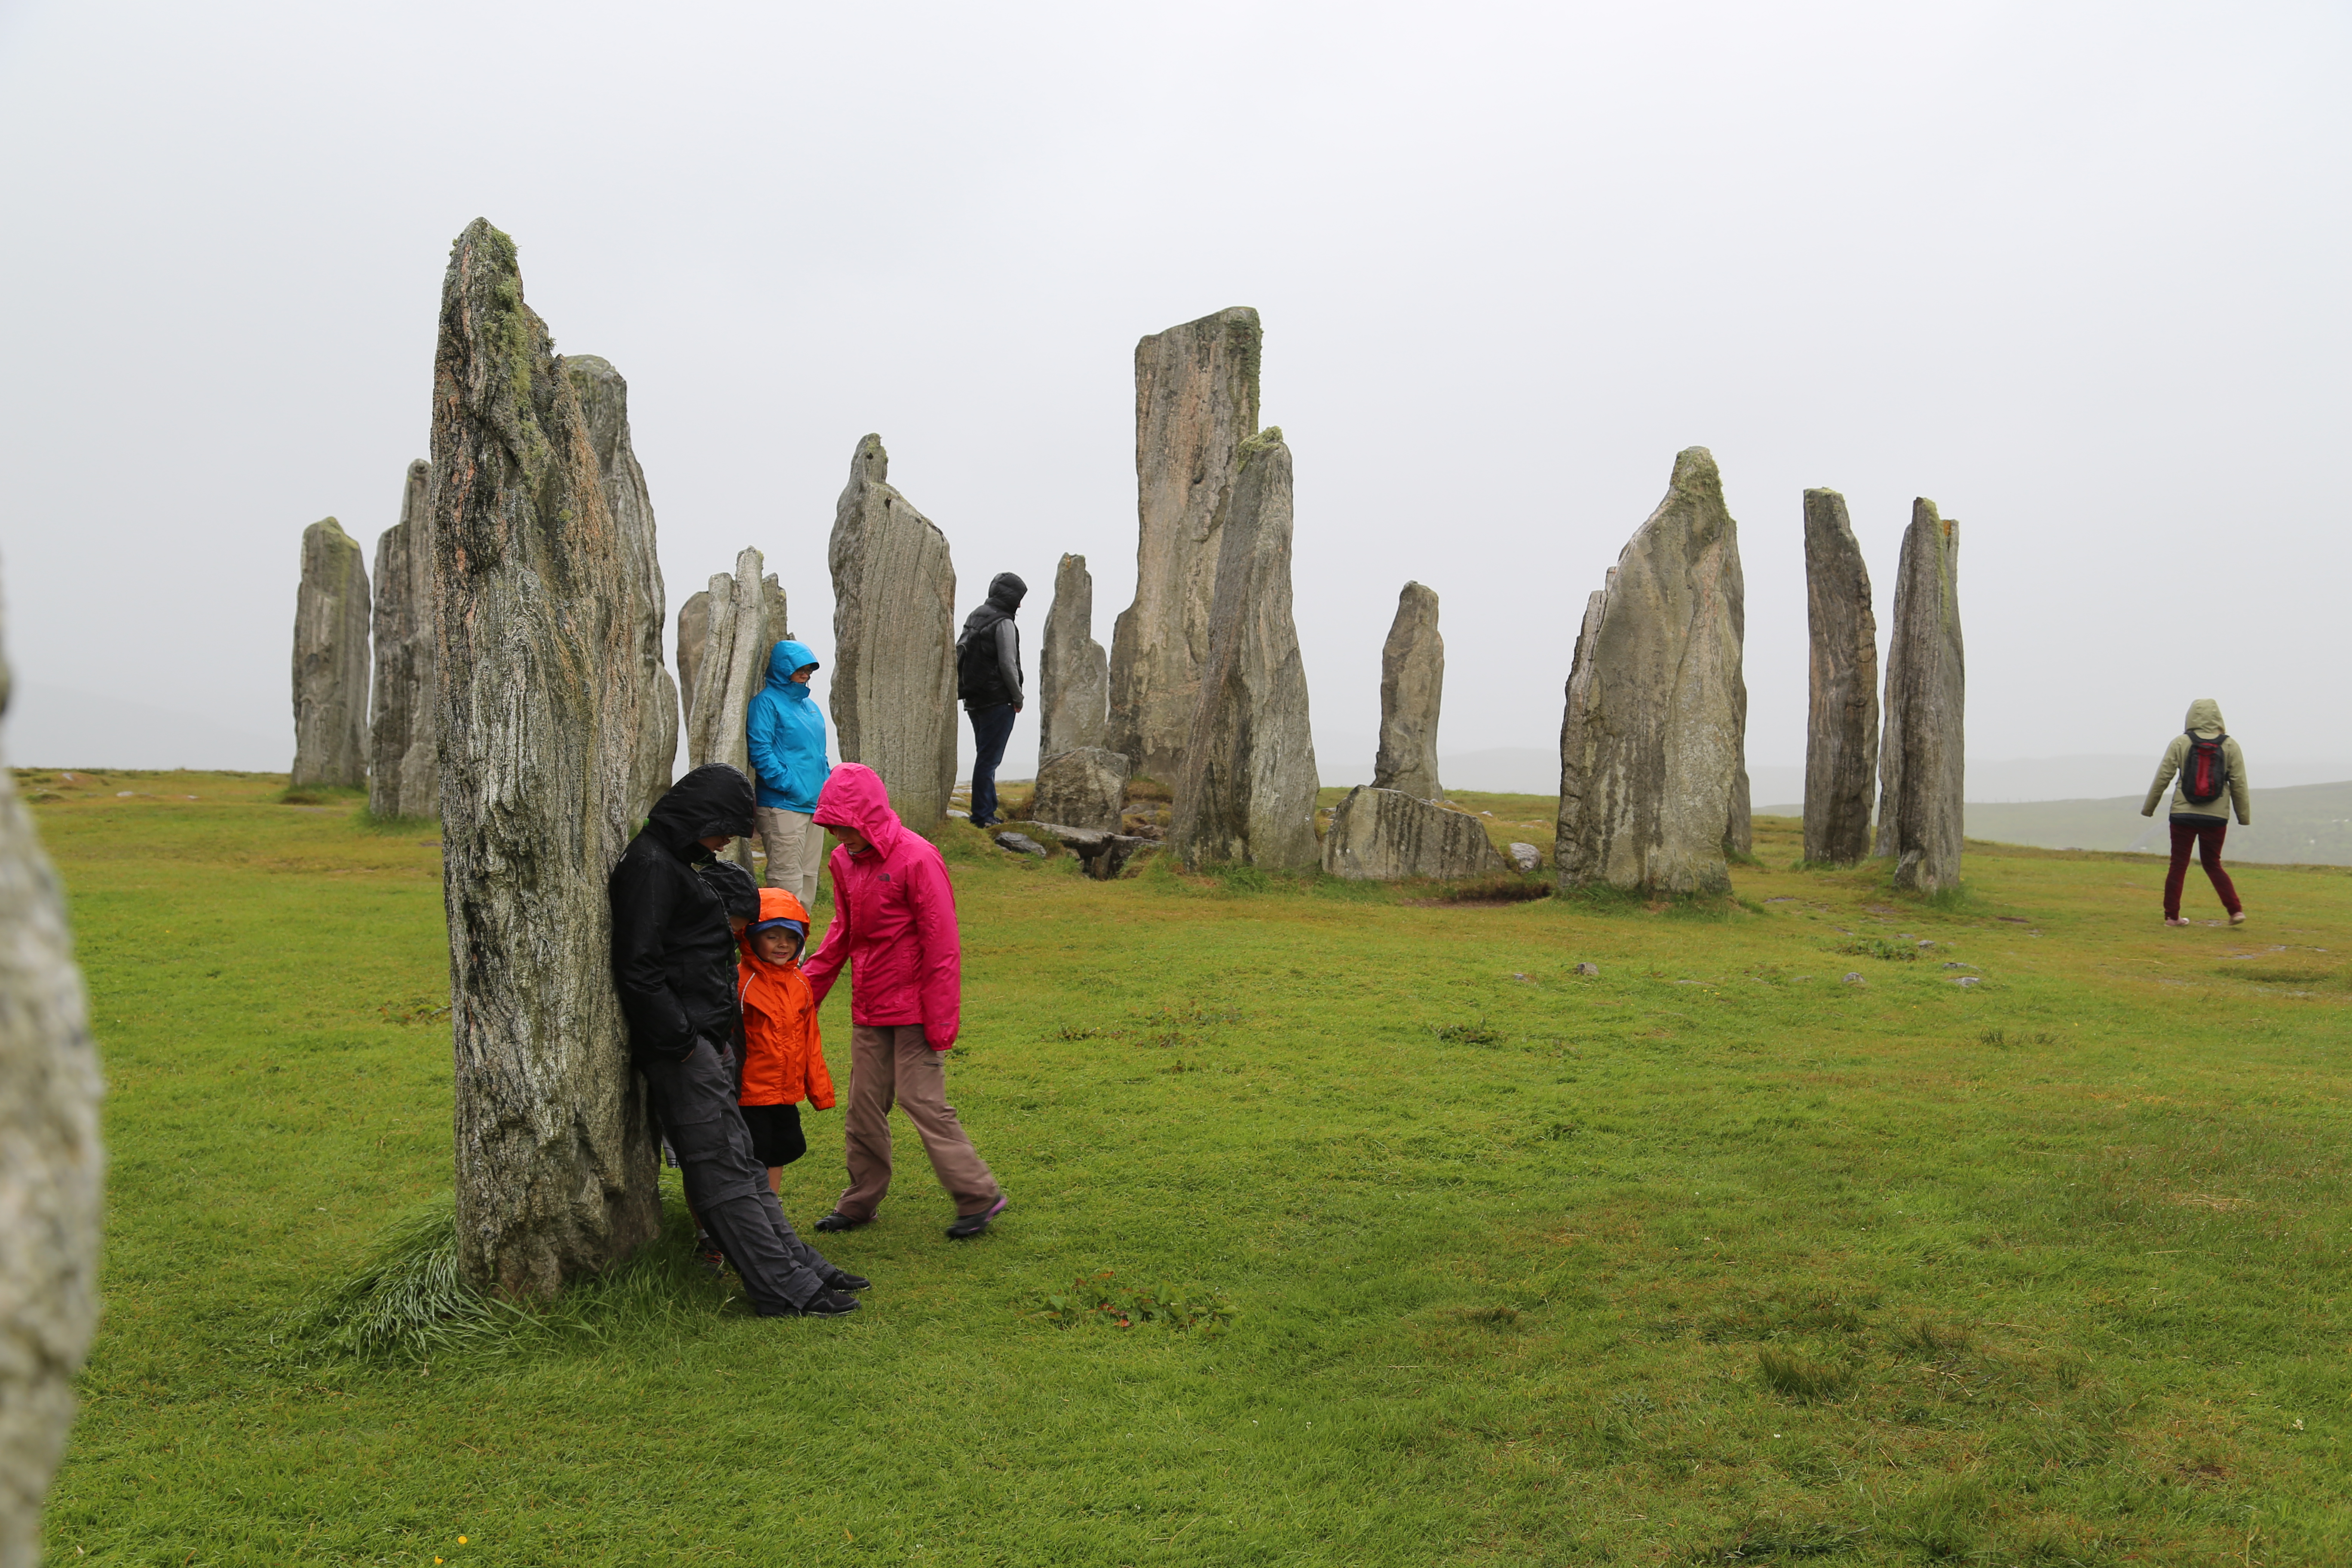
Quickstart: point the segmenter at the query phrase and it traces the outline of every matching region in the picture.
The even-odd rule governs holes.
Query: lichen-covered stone
[[[1436,749],[1444,677],[1444,642],[1438,626],[1439,601],[1434,590],[1410,581],[1401,592],[1397,610],[1382,651],[1381,731],[1372,787],[1399,791],[1422,800],[1443,799]]]
[[[437,591],[445,905],[451,958],[455,1073],[457,1213],[460,1265],[476,1286],[518,1299],[547,1299],[570,1277],[604,1271],[657,1232],[661,1212],[652,1135],[612,978],[607,877],[634,829],[645,685],[633,650],[641,627],[629,549],[607,503],[587,421],[541,320],[524,302],[513,241],[478,218],[457,241],[445,279],[435,374],[431,529]]]
[[[40,1511],[75,1413],[73,1384],[99,1317],[98,1268],[103,1210],[99,1068],[81,977],[75,963],[65,894],[9,770],[0,766],[0,1565],[26,1568],[40,1563]],[[0,712],[7,706],[8,672],[0,658]]]
[[[1123,754],[1100,748],[1076,748],[1045,759],[1039,766],[1033,800],[1026,815],[1035,821],[1115,832],[1120,828],[1129,765]]]
[[[1360,786],[1351,790],[1336,809],[1322,842],[1322,867],[1327,873],[1351,880],[1451,879],[1502,873],[1509,868],[1476,818],[1398,790]]]
[[[438,815],[438,763],[435,723],[437,708],[429,497],[433,465],[420,458],[407,467],[398,522],[379,536],[373,584],[373,695],[370,722],[369,808],[377,818],[431,817]]]
[[[1803,826],[1803,858],[1810,862],[1835,865],[1857,864],[1870,854],[1872,799],[1877,771],[1879,738],[1878,654],[1870,577],[1843,497],[1833,489],[1819,489],[1803,492],[1803,518],[1809,616],[1809,702]]]
[[[1512,842],[1507,846],[1507,854],[1513,867],[1522,873],[1530,874],[1539,869],[1542,864],[1542,854],[1538,846],[1525,842]]]
[[[1706,448],[1691,447],[1678,455],[1667,496],[1628,542],[1603,590],[1589,599],[1568,686],[1561,741],[1562,783],[1555,860],[1563,890],[1592,882],[1661,892],[1727,891],[1727,849],[1744,836],[1744,592],[1735,523],[1725,507],[1717,468]]]
[[[699,596],[704,602],[703,646],[696,664],[696,688],[687,706],[686,739],[688,768],[722,762],[756,779],[749,756],[747,721],[750,702],[765,682],[769,655],[782,630],[771,627],[770,616],[782,616],[783,598],[774,575],[762,576],[763,557],[758,549],[747,547],[739,552],[733,575],[713,575]],[[750,840],[739,838],[727,852],[748,870],[752,869]]]
[[[683,723],[692,726],[692,706],[699,666],[709,637],[710,595],[707,588],[691,594],[678,611],[677,628],[677,663]]]
[[[1262,332],[1255,310],[1237,306],[1140,340],[1134,353],[1139,530],[1135,601],[1116,619],[1109,667],[1108,747],[1129,755],[1139,773],[1170,784],[1181,770],[1211,636],[1210,622],[1220,553],[1219,521],[1236,477],[1242,444],[1257,430]]]
[[[1311,870],[1320,860],[1313,823],[1318,784],[1305,679],[1292,612],[1293,462],[1278,426],[1244,442],[1239,471],[1217,524],[1220,546],[1206,655],[1201,665],[1197,703],[1176,781],[1171,844],[1187,868],[1242,863],[1272,869]]]
[[[1934,501],[1918,498],[1902,544],[1885,674],[1885,733],[1879,755],[1881,791],[1876,853],[1895,859],[1896,886],[1932,893],[1958,885],[1963,842],[1965,668],[1957,582],[1958,522],[1940,518]]]
[[[849,480],[839,499],[827,554],[835,589],[835,655],[829,702],[841,758],[870,766],[882,777],[894,808],[909,827],[925,834],[941,821],[954,785],[957,757],[954,572],[945,535],[887,481],[888,458],[878,435],[867,435],[854,454]]]
[[[370,588],[362,549],[331,516],[304,530],[293,645],[292,693],[297,745],[289,779],[291,785],[361,786],[366,784],[371,611]]]
[[[600,480],[626,559],[631,619],[626,651],[644,692],[635,771],[635,812],[641,816],[672,783],[678,742],[679,707],[677,689],[665,663],[663,645],[667,600],[657,553],[655,515],[643,469],[634,453],[628,419],[626,382],[609,362],[590,354],[563,358],[562,368],[579,399],[599,468]]]
[[[1105,650],[1091,636],[1092,583],[1084,555],[1065,553],[1058,563],[1053,601],[1045,625],[1038,674],[1040,764],[1062,752],[1104,746],[1108,724],[1108,667]]]

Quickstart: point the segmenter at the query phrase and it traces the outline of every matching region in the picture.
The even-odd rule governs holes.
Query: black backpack
[[[959,640],[956,654],[959,699],[967,702],[977,701],[983,703],[1006,700],[998,656],[996,621],[975,631],[967,631]]]
[[[2229,774],[2224,745],[2228,738],[2224,732],[2210,740],[2197,736],[2193,731],[2189,734],[2191,744],[2180,768],[2179,778],[2182,795],[2190,805],[2204,805],[2219,799],[2228,785]]]

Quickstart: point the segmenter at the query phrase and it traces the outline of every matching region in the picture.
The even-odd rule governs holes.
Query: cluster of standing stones
[[[682,725],[688,765],[725,761],[747,772],[745,711],[787,626],[785,592],[753,548],[686,601],[675,623],[676,682],[664,661],[664,597],[649,493],[630,444],[625,381],[601,358],[556,355],[545,324],[524,302],[513,241],[478,218],[457,241],[444,283],[429,458],[408,468],[398,521],[378,542],[373,601],[359,548],[331,518],[305,531],[294,654],[295,784],[366,786],[378,816],[442,818],[454,986],[461,1258],[470,1277],[514,1297],[545,1297],[565,1278],[625,1255],[658,1221],[646,1128],[606,971],[605,876],[648,804],[668,784]],[[1042,644],[1034,823],[1108,878],[1156,838],[1190,869],[1233,864],[1380,880],[1537,870],[1531,846],[1499,856],[1477,817],[1447,803],[1436,759],[1444,658],[1434,591],[1405,584],[1382,654],[1376,771],[1317,827],[1318,772],[1292,602],[1293,456],[1279,428],[1258,425],[1262,329],[1255,310],[1234,307],[1140,340],[1135,353],[1139,543],[1135,595],[1105,648],[1093,638],[1092,581],[1082,555],[1062,556]],[[1693,447],[1583,612],[1565,693],[1555,871],[1562,890],[1595,884],[1664,894],[1721,892],[1749,844],[1743,583],[1736,529],[1711,453]],[[1902,551],[1882,711],[1869,578],[1840,496],[1814,489],[1803,498],[1811,661],[1803,852],[1821,864],[1891,857],[1899,884],[1932,893],[1959,873],[1963,677],[1954,525],[1919,500]],[[826,550],[835,602],[830,706],[839,754],[878,772],[901,818],[926,832],[949,815],[957,759],[956,579],[947,536],[892,485],[880,437],[857,442]],[[1142,780],[1171,802],[1165,827],[1128,807]]]

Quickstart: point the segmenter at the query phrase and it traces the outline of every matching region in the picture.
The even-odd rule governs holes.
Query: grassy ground
[[[25,774],[70,889],[110,1077],[108,1310],[47,1526],[52,1562],[1241,1563],[1924,1562],[2336,1564],[2348,1561],[2346,1085],[2352,879],[2339,869],[2242,868],[2251,926],[2163,929],[2149,860],[1971,846],[1969,897],[1937,910],[1894,899],[1870,873],[1797,873],[1793,824],[1767,819],[1735,904],[1715,911],[1556,900],[1501,907],[1430,905],[1430,891],[1145,874],[1109,885],[993,850],[966,827],[949,837],[967,938],[967,1026],[951,1094],[1015,1205],[987,1237],[945,1242],[948,1208],[905,1131],[898,1195],[833,1256],[877,1281],[864,1311],[841,1323],[761,1322],[665,1247],[502,1357],[381,1366],[302,1361],[282,1345],[281,1315],[448,1189],[449,1084],[436,859],[430,829],[368,826],[347,798],[289,806],[262,776]],[[1078,1276],[1237,1308],[1223,1334],[1079,1311]],[[813,1116],[813,1155],[786,1173],[786,1212],[811,1221],[839,1184],[837,1113]],[[1535,835],[1545,802],[1478,796],[1512,838]],[[846,1069],[844,997],[825,1018],[836,1076]]]

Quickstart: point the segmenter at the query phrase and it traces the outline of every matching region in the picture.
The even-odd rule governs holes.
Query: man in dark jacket
[[[689,1204],[736,1268],[759,1315],[841,1316],[859,1306],[852,1291],[869,1288],[868,1280],[840,1271],[797,1237],[772,1191],[737,1105],[735,1042],[740,1035],[736,947],[722,898],[694,868],[752,826],[753,786],[744,773],[726,764],[709,764],[690,772],[656,802],[610,877],[614,973],[629,1027],[634,1062],[647,1082],[651,1105],[680,1164]]]
[[[971,822],[984,827],[999,821],[994,777],[1024,701],[1019,638],[1013,617],[1025,594],[1025,581],[1010,572],[993,577],[986,601],[968,616],[956,644],[960,694],[973,727],[977,753],[972,773]]]

